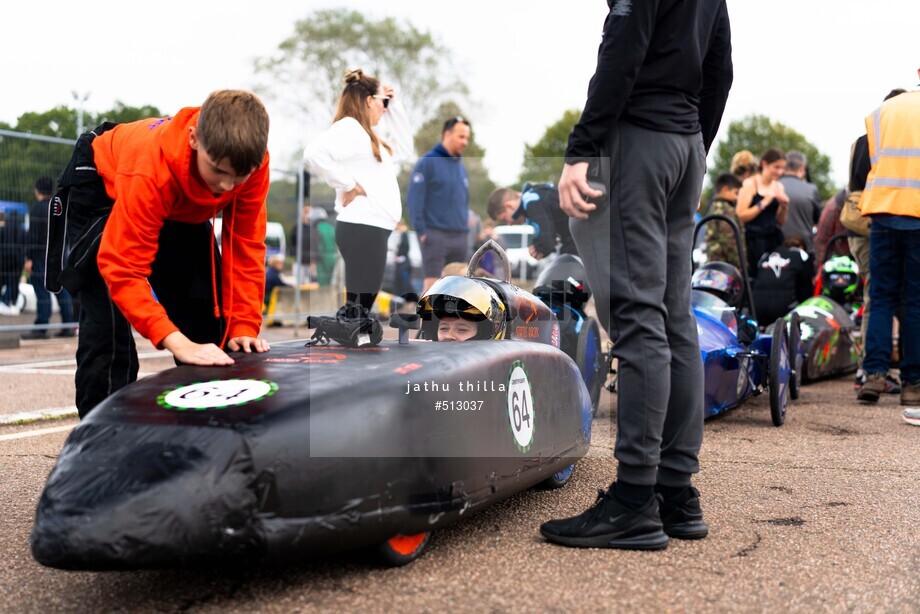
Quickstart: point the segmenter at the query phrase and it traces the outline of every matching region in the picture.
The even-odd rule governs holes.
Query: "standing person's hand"
[[[356,183],[353,189],[342,193],[342,201],[343,207],[347,207],[358,195],[366,196],[366,193],[363,188],[360,184]]]
[[[580,219],[587,219],[590,212],[596,209],[596,205],[585,201],[585,197],[600,197],[603,193],[590,187],[587,178],[588,162],[580,162],[575,164],[565,164],[558,186],[560,201],[560,207],[568,216]]]
[[[391,100],[395,99],[396,95],[395,90],[392,85],[383,84],[380,86],[380,90],[383,95],[388,96]]]

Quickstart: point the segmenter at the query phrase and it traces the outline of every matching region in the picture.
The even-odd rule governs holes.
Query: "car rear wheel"
[[[780,426],[785,423],[787,405],[789,401],[790,391],[791,367],[785,322],[781,317],[775,323],[772,336],[769,360],[769,389],[771,416],[774,426]]]
[[[593,410],[593,415],[597,414],[602,387],[605,382],[609,369],[606,365],[604,358],[599,326],[597,320],[591,317],[586,317],[583,322],[578,336],[576,348],[576,363],[588,391]]]
[[[418,534],[405,536],[403,535],[397,535],[383,543],[379,545],[378,550],[381,558],[386,565],[393,567],[404,566],[416,560],[422,556],[430,539],[431,532],[424,532]]]
[[[801,337],[800,326],[800,318],[798,313],[793,311],[790,316],[790,320],[788,324],[789,331],[788,336],[788,351],[792,370],[789,385],[789,394],[791,399],[795,400],[799,398],[802,376],[802,370],[804,366],[803,357],[800,351],[800,341]]]
[[[547,490],[552,490],[564,487],[570,480],[575,468],[575,464],[572,464],[564,469],[543,481],[539,486]]]

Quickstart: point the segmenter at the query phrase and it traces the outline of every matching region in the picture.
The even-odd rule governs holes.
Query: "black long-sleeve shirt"
[[[605,22],[596,71],[589,84],[587,101],[581,117],[569,138],[566,156],[567,163],[597,156],[615,123],[621,119],[651,130],[683,134],[701,132],[707,151],[715,138],[733,78],[730,26],[725,0],[607,0],[611,10]]]

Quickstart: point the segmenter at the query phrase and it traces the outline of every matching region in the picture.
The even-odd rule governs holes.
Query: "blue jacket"
[[[438,144],[418,160],[411,176],[407,196],[407,202],[410,219],[413,227],[419,236],[424,236],[429,228],[452,232],[468,232],[468,216],[469,182],[466,170],[459,157],[452,157],[442,145]]]

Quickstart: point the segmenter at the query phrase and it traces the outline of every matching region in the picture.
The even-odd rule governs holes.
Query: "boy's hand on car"
[[[255,338],[247,336],[232,337],[228,342],[228,348],[232,351],[242,351],[246,353],[256,352],[259,353],[268,351],[270,347],[266,339]]]
[[[212,343],[202,344],[195,343],[178,330],[165,337],[162,343],[163,347],[171,352],[180,363],[205,366],[223,366],[232,365],[235,361],[216,345]]]

